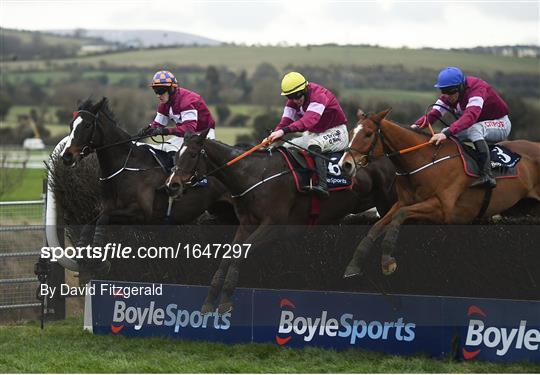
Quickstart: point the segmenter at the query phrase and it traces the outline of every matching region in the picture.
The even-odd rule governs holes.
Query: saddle
[[[315,169],[315,164],[311,155],[306,151],[294,148],[279,147],[277,149],[281,154],[285,160],[293,176],[295,183],[298,192],[303,193],[311,192],[310,187],[316,184],[317,175]],[[344,153],[343,151],[323,154],[329,158],[327,179],[327,183],[329,192],[350,189],[354,186],[354,181],[342,175],[338,163]]]
[[[516,178],[520,175],[517,166],[522,156],[511,151],[507,148],[499,144],[490,144],[489,147],[490,151],[491,165],[493,175],[496,179],[507,178]],[[468,145],[461,142],[452,136],[450,139],[456,143],[463,163],[465,173],[471,177],[479,177],[480,168],[478,162],[478,154],[475,149]]]

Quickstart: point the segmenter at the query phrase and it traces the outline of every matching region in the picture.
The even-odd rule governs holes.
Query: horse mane
[[[413,131],[414,133],[425,136],[425,137],[430,138],[433,136],[429,133],[420,128],[416,130],[412,129],[411,129],[409,125],[405,125],[397,122],[393,120],[387,119],[382,119],[391,123],[407,130]]]
[[[114,113],[109,106],[109,102],[108,98],[104,97],[103,100],[103,104],[100,110],[114,125],[119,128],[123,131],[126,132],[123,126],[121,126]],[[83,101],[79,104],[78,110],[85,110],[90,111],[95,104],[89,96],[88,98]]]
[[[230,145],[221,141],[217,139],[212,139],[211,141],[216,143],[227,147],[240,154],[241,153],[246,151],[250,149],[256,145],[252,145],[248,143],[241,143],[233,145]],[[268,151],[266,150],[259,149],[252,153],[252,155],[261,155],[263,156],[268,154]]]

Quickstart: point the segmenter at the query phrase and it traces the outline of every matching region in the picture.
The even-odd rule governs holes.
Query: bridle
[[[95,114],[87,110],[78,110],[75,115],[79,115],[82,113],[88,114],[88,115],[92,116],[93,120],[91,123],[92,128],[91,129],[91,133],[90,140],[87,145],[83,146],[80,153],[81,158],[82,158],[90,154],[100,148],[94,148],[94,139],[96,131],[97,126],[97,122],[99,118],[99,113]]]
[[[95,114],[87,110],[79,110],[74,114],[78,115],[81,113],[87,114],[93,117],[90,141],[82,149],[80,153],[81,157],[82,158],[94,152],[95,152],[122,144],[129,143],[140,140],[149,137],[147,136],[139,136],[108,144],[97,147],[94,146],[95,140],[94,138],[96,133],[97,125],[101,111]],[[109,120],[115,122],[105,112],[104,114]]]
[[[380,137],[380,140],[383,148],[383,152],[385,156],[390,157],[388,158],[401,154],[395,151],[390,148],[387,143],[383,131],[382,133],[381,125],[380,121],[375,120],[371,119],[377,127],[374,137],[367,152],[365,153],[359,151],[359,150],[352,147],[348,147],[344,150],[347,152],[350,151],[354,151],[358,154],[360,154],[361,160],[358,162],[355,157],[351,154],[349,154],[352,158],[354,162],[355,166],[366,167],[372,159],[375,148]],[[369,118],[369,116],[365,114],[362,114],[364,120]]]
[[[207,154],[205,150],[203,145],[197,154],[197,158],[192,170],[189,180],[185,181],[181,181],[182,186],[185,186],[185,188],[192,187],[212,173],[214,173],[217,169],[214,170],[210,173],[199,176],[198,168],[199,164],[203,158],[207,160]],[[175,164],[171,169],[171,174],[167,183],[168,184],[172,179],[174,175],[178,172],[180,172],[180,168]]]
[[[198,165],[202,157],[203,158],[208,159],[207,153],[204,149],[204,139],[200,150],[199,150],[192,174],[190,178],[187,182],[181,182],[187,186],[194,186],[199,182],[221,170],[231,166],[232,165],[262,147],[271,143],[265,139],[264,141],[248,150],[225,163],[204,174],[199,177],[198,172]],[[170,183],[173,177],[180,169],[175,165],[171,170],[171,175],[167,183]]]

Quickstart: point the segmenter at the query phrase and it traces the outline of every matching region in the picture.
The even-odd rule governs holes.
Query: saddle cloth
[[[507,148],[498,144],[491,145],[489,144],[492,170],[494,178],[516,178],[520,175],[517,166],[522,156],[511,151]],[[452,137],[451,139],[457,144],[463,163],[465,173],[471,177],[478,177],[479,175],[478,154],[475,149],[465,144],[461,143],[456,139]]]
[[[174,165],[174,160],[175,152],[169,152],[153,147],[149,144],[141,143],[137,143],[137,145],[146,148],[152,155],[156,161],[161,167],[166,175],[169,176],[172,172],[172,168]],[[208,179],[204,178],[196,183],[191,187],[208,187]]]
[[[316,175],[314,160],[308,152],[291,148],[279,147],[278,150],[284,158],[293,176],[297,190],[302,193],[309,192],[309,187],[317,184],[317,173]],[[330,159],[328,166],[327,183],[329,191],[334,191],[350,189],[354,186],[354,181],[342,175],[338,163],[344,153],[342,152],[327,153],[323,154]]]

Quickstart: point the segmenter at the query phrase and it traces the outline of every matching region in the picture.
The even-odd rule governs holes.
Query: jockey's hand
[[[280,130],[275,131],[270,134],[267,139],[272,143],[279,139],[279,138],[283,137],[284,133],[284,131],[280,129]]]
[[[137,134],[136,133],[136,137],[143,137],[149,134],[150,131],[152,130],[151,125],[147,125],[147,126],[139,130]]]
[[[169,135],[169,130],[165,127],[161,127],[154,129],[148,134],[151,136],[156,136],[160,135],[165,136]]]
[[[429,142],[431,143],[435,143],[435,145],[438,145],[443,141],[447,139],[447,136],[443,133],[438,133],[433,135]]]
[[[416,124],[412,124],[411,126],[410,124],[410,128],[415,131],[417,131],[420,127],[420,126]]]

